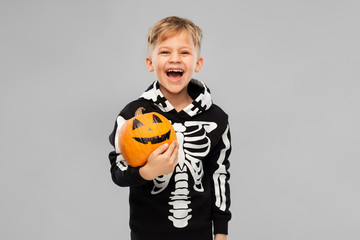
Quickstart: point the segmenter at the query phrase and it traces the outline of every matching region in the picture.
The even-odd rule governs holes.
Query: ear
[[[203,58],[201,57],[199,57],[196,63],[195,72],[199,72],[201,69],[203,65]]]
[[[154,67],[153,67],[151,58],[149,57],[147,57],[146,60],[146,65],[149,71],[152,72],[154,71]]]

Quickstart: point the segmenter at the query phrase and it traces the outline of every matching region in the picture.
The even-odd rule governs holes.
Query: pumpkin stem
[[[146,108],[141,107],[137,109],[135,113],[135,117],[137,117],[143,114],[143,112],[145,109]]]

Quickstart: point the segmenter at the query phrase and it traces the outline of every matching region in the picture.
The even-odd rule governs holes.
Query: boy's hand
[[[178,160],[178,144],[176,140],[169,145],[167,144],[162,145],[155,150],[149,157],[147,162],[144,166],[140,168],[139,172],[142,177],[147,180],[152,180],[157,177],[163,175],[168,174],[173,172]]]
[[[215,234],[215,236],[214,240],[226,240],[227,239],[227,235],[223,234]]]

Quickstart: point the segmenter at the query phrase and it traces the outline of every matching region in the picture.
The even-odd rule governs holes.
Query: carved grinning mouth
[[[160,143],[166,141],[164,140],[168,140],[170,137],[170,132],[171,130],[168,131],[168,132],[160,136],[153,137],[149,138],[142,138],[134,137],[132,138],[139,142],[143,144],[150,144],[148,143],[155,144]]]

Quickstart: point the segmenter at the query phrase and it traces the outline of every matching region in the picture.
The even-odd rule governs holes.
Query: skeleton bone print
[[[195,191],[200,192],[204,191],[201,181],[204,173],[203,166],[201,159],[209,153],[211,145],[210,138],[206,135],[217,127],[217,123],[211,122],[188,121],[183,124],[177,123],[173,123],[179,145],[179,149],[178,162],[173,173],[159,177],[153,180],[155,186],[153,189],[152,194],[158,194],[166,188],[172,175],[174,174],[175,188],[170,197],[169,205],[171,206],[169,218],[175,228],[182,228],[188,226],[188,221],[192,218],[191,212],[192,210],[189,206],[191,199],[189,195],[189,172],[195,184],[191,186]]]

